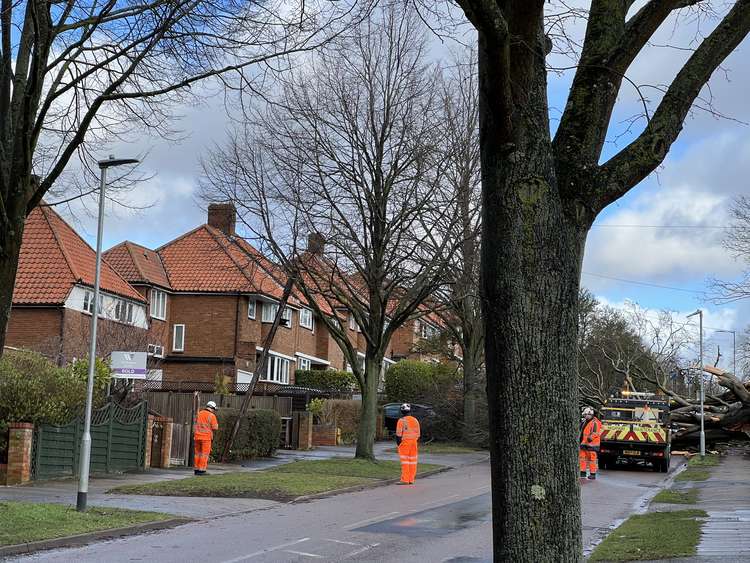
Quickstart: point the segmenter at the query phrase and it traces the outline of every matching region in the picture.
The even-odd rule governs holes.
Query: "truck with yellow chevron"
[[[670,461],[671,438],[669,424],[669,402],[666,397],[654,394],[623,391],[618,397],[610,397],[603,406],[601,415],[602,427],[599,463],[603,469],[612,468],[619,460],[649,462],[659,471],[668,472]]]

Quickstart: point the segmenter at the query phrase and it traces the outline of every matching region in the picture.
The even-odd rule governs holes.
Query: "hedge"
[[[297,370],[295,373],[295,384],[302,387],[344,393],[350,392],[357,388],[357,382],[355,376],[347,371],[325,370]]]
[[[239,429],[229,456],[231,460],[256,458],[257,457],[269,457],[274,454],[279,444],[282,423],[280,415],[272,410],[255,409],[247,412],[240,422]],[[221,408],[217,410],[219,429],[214,434],[211,457],[216,461],[220,458],[229,435],[239,414],[239,409],[227,408]]]
[[[88,360],[82,360],[63,368],[57,366],[39,354],[29,351],[7,350],[0,360],[0,458],[5,454],[7,435],[7,422],[28,422],[36,424],[63,424],[68,423],[83,412],[85,402],[88,371]],[[98,358],[95,376],[94,408],[99,406],[105,402],[105,390],[110,378],[110,370],[107,364]]]
[[[451,391],[459,379],[459,373],[451,367],[441,364],[435,364],[410,360],[402,360],[389,368],[385,377],[385,391],[389,402],[425,402],[429,403]]]

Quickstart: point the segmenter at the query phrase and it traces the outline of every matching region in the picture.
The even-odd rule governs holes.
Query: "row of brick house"
[[[152,379],[163,382],[214,383],[220,375],[229,383],[248,383],[283,293],[284,278],[275,265],[235,233],[235,209],[230,204],[209,205],[207,223],[154,250],[126,241],[105,252],[100,286],[102,291],[98,351],[104,358],[113,350],[141,350],[149,352]],[[63,364],[86,354],[93,294],[95,253],[67,223],[48,206],[35,209],[27,219],[6,342],[6,346],[36,350]],[[295,369],[347,369],[344,356],[327,329],[299,295],[293,294],[272,344],[267,370],[260,380],[283,385],[293,384]],[[405,358],[420,357],[419,342],[439,330],[439,319],[433,314],[402,327],[396,332],[387,352],[388,363]],[[346,329],[364,357],[365,343],[352,318]]]

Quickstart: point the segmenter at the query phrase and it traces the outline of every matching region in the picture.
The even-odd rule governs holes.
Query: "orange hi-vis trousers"
[[[408,439],[404,439],[398,447],[398,451],[401,464],[401,482],[408,483],[414,483],[417,471],[418,453],[417,440]]]
[[[207,468],[212,445],[212,441],[208,440],[196,439],[194,442],[194,465],[196,470],[202,471],[206,471]]]
[[[590,450],[579,449],[579,461],[580,469],[581,473],[585,473],[588,467],[590,474],[595,475],[598,471],[598,452]]]

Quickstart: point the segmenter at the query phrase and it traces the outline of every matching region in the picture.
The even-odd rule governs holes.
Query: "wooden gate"
[[[143,468],[144,464],[146,443],[146,429],[148,410],[146,402],[142,402],[134,407],[127,409],[113,403],[108,404],[92,413],[90,472],[95,473],[117,472]],[[35,428],[32,455],[32,476],[35,480],[78,475],[80,447],[83,434],[83,420],[79,418],[69,424],[60,426],[43,424]]]

